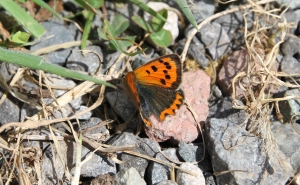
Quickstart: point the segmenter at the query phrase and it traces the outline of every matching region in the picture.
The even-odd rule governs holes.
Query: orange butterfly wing
[[[164,88],[168,88],[177,89],[181,83],[182,73],[181,61],[178,55],[176,54],[172,54],[170,55],[166,55],[159,58],[151,61],[135,70],[134,71],[135,76],[137,81],[142,84],[147,85],[151,85],[158,86]]]
[[[177,90],[181,82],[182,74],[182,70],[180,58],[177,54],[170,54],[151,61],[148,63],[138,68],[134,72],[130,72],[124,77],[125,86],[129,91],[130,97],[134,100],[135,104],[139,109],[142,117],[145,123],[151,128],[151,124],[148,119],[152,113],[156,117],[161,121],[163,121],[167,115],[174,115],[176,110],[178,109],[183,102],[183,93],[181,90]]]

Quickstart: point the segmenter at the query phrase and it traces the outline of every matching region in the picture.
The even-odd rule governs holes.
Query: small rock
[[[64,43],[74,41],[75,39],[73,34],[62,24],[54,22],[44,22],[40,24],[47,30],[45,34],[41,37],[38,39],[42,42],[40,42],[30,47],[30,51],[35,51],[45,47]],[[54,51],[44,55],[45,60],[59,65],[64,66],[67,58],[70,54],[71,48],[66,48],[68,49],[63,49]],[[49,38],[47,38],[51,36],[53,37]],[[37,41],[36,39],[34,42]]]
[[[101,141],[105,141],[110,138],[110,134],[108,129],[104,126],[99,127],[98,125],[101,124],[102,120],[101,119],[96,117],[93,117],[88,120],[89,121],[84,121],[80,123],[80,124],[82,131],[83,135],[86,137],[100,142]]]
[[[152,125],[152,128],[146,128],[145,131],[149,138],[161,142],[167,140],[171,138],[176,142],[183,141],[188,143],[194,141],[198,136],[198,130],[197,125],[194,118],[192,114],[184,104],[176,112],[175,116],[167,116],[163,122],[159,122],[153,115],[149,119]],[[208,113],[208,105],[207,101],[209,97],[210,91],[210,79],[203,70],[201,70],[191,71],[192,72],[183,73],[183,78],[182,82],[181,87],[184,93],[185,99],[189,103],[191,107],[194,111],[197,118],[196,118],[199,122],[206,120]],[[195,79],[201,79],[200,81]]]
[[[158,185],[179,185],[177,183],[171,180],[166,180],[164,181],[163,181],[157,184]]]
[[[146,182],[140,176],[140,175],[136,169],[132,167],[128,168],[130,169],[124,169],[118,172],[115,176],[115,181],[116,185],[146,185]]]
[[[155,162],[150,162],[150,163],[147,169],[147,176],[146,174],[147,180],[147,184],[155,184],[159,183],[163,181],[167,181],[168,180],[170,176],[170,172],[171,168],[169,166],[163,165],[159,163]],[[157,159],[169,162],[171,162],[165,158],[164,155],[165,155],[170,159],[174,161],[179,161],[177,154],[177,150],[173,148],[170,148],[163,151],[164,156],[160,153],[156,153],[158,154],[154,157]]]
[[[281,45],[280,49],[283,55],[283,56],[287,56],[292,57],[296,54],[298,53],[299,54],[300,43],[300,39],[296,36],[288,36],[286,39]]]
[[[87,120],[91,118],[92,114],[92,112],[90,111],[87,112],[77,117],[79,120]],[[89,107],[85,106],[79,106],[81,107],[77,110],[76,111],[74,114],[87,110]]]
[[[131,118],[129,126],[128,124],[128,129],[131,129],[136,130],[137,126],[137,124],[139,124],[139,113],[138,116],[134,116],[135,111],[137,111],[133,104],[132,104],[129,96],[123,91],[118,91],[120,92],[110,92],[105,95],[106,98],[109,103],[112,107],[113,110],[122,118],[124,122],[128,121]],[[143,124],[141,120],[140,119],[140,123],[142,123]]]
[[[184,163],[179,166],[184,169],[194,173],[197,175],[196,177],[184,172],[177,170],[176,181],[178,184],[179,185],[205,185],[205,180],[202,171],[196,166],[190,163]]]
[[[287,57],[283,57],[281,63],[281,70],[283,73],[290,74],[298,74],[300,70],[300,62],[296,59],[294,57],[288,56]],[[289,78],[291,77],[285,77],[285,80],[289,82],[294,84],[294,82]],[[296,76],[292,77],[299,83],[300,81],[300,77],[294,77]]]
[[[300,2],[298,1],[283,0],[276,0],[277,3],[281,5],[284,5],[285,7],[289,7],[289,9],[293,9],[300,8]]]
[[[293,99],[295,98],[283,101],[280,101],[279,104],[280,105],[279,107],[280,111],[284,118],[284,121],[289,123],[291,121],[291,117],[296,114],[299,113],[300,109],[300,104],[299,106],[300,100],[298,99]],[[284,96],[286,97],[289,96],[300,96],[300,90],[298,89],[291,89],[286,91]],[[300,119],[300,116],[295,116],[293,122]]]
[[[201,31],[196,34],[197,36],[201,41],[207,49],[209,52],[209,53],[213,60],[217,60],[222,56],[223,56],[228,49],[230,44],[230,40],[227,34],[222,28],[220,24],[214,22],[210,25],[211,24],[207,24],[200,29],[200,30]]]
[[[243,15],[244,12],[239,11],[234,13],[224,15],[217,18],[213,21],[220,24],[222,28],[227,34],[231,42],[230,43],[232,50],[239,50],[243,48],[244,46],[244,30],[245,25]],[[248,29],[251,29],[252,25],[253,20],[254,22],[253,14],[249,14],[245,17],[247,18],[247,23]],[[235,8],[237,6],[230,6],[231,8]],[[243,29],[239,29],[242,28],[244,28]]]
[[[300,131],[300,125],[295,123],[293,124],[295,125],[287,124],[276,124],[278,125],[273,124],[272,129],[271,127],[274,137],[275,135],[276,142],[279,147],[279,148],[286,156],[290,158],[290,162],[295,172],[299,172],[300,168],[300,146],[299,139],[300,141],[300,136],[296,131],[296,130]]]
[[[215,9],[214,2],[212,1],[196,1],[189,5],[196,21],[203,20],[213,15],[215,11]]]
[[[109,174],[103,174],[105,175],[100,175],[95,178],[92,180],[90,185],[115,185],[115,182],[113,177]]]
[[[286,19],[288,23],[293,22],[297,24],[298,24],[298,23],[300,19],[300,9],[292,11],[288,11],[284,14],[283,15]],[[289,31],[289,33],[294,34],[296,34],[296,32],[300,33],[298,32],[300,31],[296,31],[296,28],[291,28],[287,31]]]
[[[190,44],[189,48],[187,51],[187,58],[194,60],[196,60],[200,67],[204,68],[208,66],[209,64],[209,60],[206,58],[204,45],[199,41],[199,43],[197,44],[194,43]],[[186,39],[181,39],[175,48],[174,52],[180,54],[181,54],[185,45],[186,41]],[[198,40],[197,37],[194,37],[194,38]]]
[[[179,154],[183,159],[186,162],[194,163],[195,162],[200,161],[202,162],[198,163],[198,166],[203,172],[212,171],[211,161],[208,156],[206,151],[204,159],[203,157],[204,153],[203,151],[204,147],[202,143],[198,146],[196,146],[192,144],[188,144],[184,142],[181,141],[179,144],[179,148],[178,152]]]
[[[58,154],[55,147],[47,147],[47,149],[42,157],[41,162],[41,168],[42,180],[43,184],[56,184],[59,182],[66,181],[66,175],[64,169],[66,165],[69,167],[71,173],[74,173],[75,168],[76,156],[78,151],[76,151],[76,145],[74,142],[66,141],[59,141],[60,148],[60,152],[63,158],[62,159],[63,161],[60,160],[60,156]],[[101,156],[97,154],[92,154],[92,156],[87,162],[82,165],[81,170],[81,176],[86,177],[95,177],[101,174],[109,174],[107,173],[115,174],[116,170],[115,163],[111,161],[105,156]],[[81,161],[85,159],[92,152],[83,146],[82,145],[81,156]],[[51,151],[52,148],[55,151]]]
[[[103,55],[100,47],[98,46],[87,46],[86,50],[90,50],[96,53],[97,54],[91,53],[86,54],[86,56],[83,56],[81,50],[80,52],[78,48],[73,49],[70,56],[69,56],[67,60],[66,67],[70,69],[80,71],[87,72],[94,75],[94,74],[99,67],[99,70],[97,74],[103,74],[104,71],[103,70],[100,64],[103,60]],[[100,57],[100,61],[99,59],[96,54]]]
[[[177,38],[179,34],[178,23],[178,16],[175,12],[168,10],[168,13],[167,20],[163,28],[164,29],[170,32],[172,36],[173,42],[172,42],[173,44],[176,38]],[[167,4],[162,2],[150,2],[146,4],[155,11],[157,12],[163,9],[167,9],[171,7]],[[152,16],[149,15],[151,14],[145,13],[144,16],[145,21],[149,22],[152,20]]]
[[[259,138],[251,134],[245,130],[246,124],[240,125],[246,120],[246,115],[244,111],[239,110],[232,108],[232,104],[230,98],[225,98],[210,108],[210,117],[206,123],[207,137],[207,147],[211,156],[213,168],[215,172],[221,172],[231,170],[236,171],[216,176],[217,183],[220,184],[285,184],[290,177],[289,173],[282,169],[280,161],[276,158],[271,156],[267,157],[266,153],[262,151],[263,141]],[[278,150],[275,156],[286,160],[284,154]]]
[[[130,133],[124,132],[109,142],[112,146],[113,146],[136,145],[136,147],[133,151],[153,157],[159,150],[157,149],[158,145],[152,140],[145,138],[140,138]],[[118,155],[120,155],[120,159],[126,163],[123,164],[119,164],[119,168],[122,170],[123,169],[127,169],[131,167],[133,167],[139,172],[141,177],[144,177],[146,169],[148,165],[148,160],[138,157],[132,155],[124,154],[126,153],[122,153]]]
[[[18,100],[15,99],[11,100],[10,96],[8,96],[5,100],[0,106],[0,124],[1,126],[7,123],[14,122],[18,122],[20,118],[20,109],[18,105],[19,104]],[[1,93],[0,91],[0,97],[4,96],[3,95],[2,91]]]

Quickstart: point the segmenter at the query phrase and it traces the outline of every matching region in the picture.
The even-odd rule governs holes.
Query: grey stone
[[[148,167],[146,172],[147,174],[148,179],[146,179],[148,185],[149,184],[157,184],[163,181],[167,181],[169,178],[170,174],[170,170],[171,170],[169,166],[163,165],[159,163],[153,162],[151,162]],[[169,162],[171,162],[163,156],[165,155],[170,159],[174,161],[179,161],[177,154],[176,156],[177,150],[173,148],[171,148],[163,151],[164,155],[163,155],[160,153],[159,153],[154,157],[157,159]]]
[[[106,174],[110,173],[111,174],[115,174],[116,172],[116,167],[114,162],[110,160],[107,156],[96,153],[92,154],[92,151],[91,151],[87,148],[83,146],[81,152],[81,161],[82,161],[90,155],[92,155],[92,157],[85,163],[81,166],[81,168],[80,173],[82,177],[96,177],[101,174]],[[74,143],[73,153],[68,152],[68,161],[72,162],[72,166],[73,167],[69,166],[71,170],[72,175],[74,175],[75,169],[76,156],[77,152],[75,146],[76,146]]]
[[[205,185],[205,179],[201,170],[196,166],[190,163],[184,163],[180,165],[180,167],[193,173],[197,175],[196,177],[186,173],[179,170],[177,170],[176,181],[178,184],[179,185]]]
[[[290,162],[295,172],[299,172],[300,168],[300,142],[299,144],[300,136],[296,130],[300,131],[300,125],[296,123],[295,122],[293,127],[291,124],[279,124],[281,123],[277,124],[278,125],[273,124],[272,128],[271,128],[277,144],[279,148],[286,156],[290,158]]]
[[[89,72],[87,73],[94,75],[97,69],[101,70],[96,72],[99,72],[96,74],[103,74],[104,70],[100,68],[101,64],[99,63],[103,61],[103,55],[100,47],[98,46],[87,46],[86,50],[90,50],[96,53],[97,54],[91,53],[89,53],[84,56],[82,54],[80,50],[79,52],[79,48],[72,49],[71,55],[68,57],[66,65],[67,68],[79,71]],[[96,54],[100,57],[100,61],[99,60],[99,59]]]
[[[68,167],[69,170],[70,168],[70,172],[73,176],[74,174],[77,151],[76,150],[76,143],[67,141],[59,141],[60,148],[60,152],[62,155],[62,162],[59,156],[55,147],[48,147],[43,156],[41,162],[41,167],[43,184],[56,184],[60,181],[65,181],[66,175],[63,167]],[[90,150],[83,146],[82,145],[81,154],[81,162],[90,155],[93,156],[81,166],[81,170],[80,172],[82,177],[95,177],[101,174],[109,174],[107,173],[116,174],[116,168],[115,163],[109,160],[108,157],[100,155],[97,153],[92,154]],[[51,152],[51,148],[55,150]]]
[[[77,117],[79,120],[87,120],[91,118],[92,114],[92,112],[90,111],[87,112]],[[74,114],[87,110],[89,108],[86,106],[79,106],[81,107],[77,110],[76,111]]]
[[[158,185],[179,185],[177,183],[171,180],[166,180],[164,181],[163,181],[157,184]]]
[[[140,176],[140,175],[136,169],[132,167],[128,168],[130,169],[124,169],[118,172],[115,177],[115,181],[116,185],[146,185],[146,182]]]
[[[283,73],[290,74],[298,74],[300,70],[300,63],[296,58],[289,56],[285,56],[287,57],[283,57],[281,63],[281,70]],[[292,78],[286,77],[285,76],[285,80],[291,83],[295,83],[290,79]],[[294,77],[296,76],[292,77],[299,83],[300,81],[300,77]]]
[[[277,3],[281,5],[285,5],[285,7],[288,7],[289,5],[289,9],[293,9],[300,8],[300,2],[295,0],[296,1],[284,0],[276,0]]]
[[[290,100],[280,101],[279,103],[279,107],[280,111],[284,118],[284,122],[290,122],[291,117],[296,114],[300,111],[300,104],[299,106],[300,100],[298,99],[288,99]],[[285,97],[290,96],[300,96],[300,90],[298,89],[290,89],[292,90],[287,90],[284,95]],[[298,120],[300,119],[300,116],[296,116],[293,121]]]
[[[222,28],[220,24],[214,22],[210,25],[211,24],[207,24],[200,29],[200,30],[201,31],[196,34],[197,36],[205,46],[207,49],[213,60],[217,60],[220,58],[219,57],[223,56],[228,49],[229,49],[230,41],[230,40],[227,34]]]
[[[31,45],[30,51],[35,51],[45,47],[64,43],[74,41],[75,39],[73,34],[62,24],[55,22],[44,22],[40,24],[48,31],[39,39],[40,42],[32,46]],[[54,51],[44,55],[43,57],[49,62],[57,64],[63,66],[65,63],[67,58],[70,54],[71,48],[66,48],[68,49],[63,49]],[[51,36],[53,37],[49,38],[47,38]]]
[[[202,143],[198,146],[196,146],[192,144],[188,144],[181,141],[180,141],[179,145],[179,149],[178,152],[185,162],[189,162],[193,163],[194,162],[200,161],[202,162],[198,163],[198,167],[203,171],[212,171],[211,161],[208,156],[207,151],[204,157],[203,155],[204,155],[203,149],[204,151],[204,147]]]
[[[300,9],[295,10],[289,11],[288,11],[282,15],[286,18],[287,23],[288,22],[295,22],[297,26],[298,22],[299,24],[300,16]],[[295,34],[296,28],[291,28],[287,31],[289,31],[289,33]]]
[[[17,122],[20,121],[20,109],[18,104],[19,104],[18,100],[15,99],[8,96],[0,106],[0,124],[1,126],[7,123],[13,122]],[[2,94],[4,93],[0,92],[0,97],[4,95]]]
[[[203,20],[213,15],[215,10],[214,2],[212,1],[208,2],[208,1],[196,1],[192,4],[188,3],[190,4],[189,8],[190,7],[196,21]],[[186,1],[189,2],[191,1]]]
[[[283,55],[283,56],[287,56],[292,57],[296,54],[298,53],[299,54],[300,43],[300,39],[298,37],[294,36],[288,36],[285,40],[281,45],[280,49]]]
[[[271,156],[267,156],[265,152],[262,149],[263,143],[261,139],[251,134],[245,130],[246,125],[241,125],[247,117],[244,111],[238,110],[232,108],[232,103],[226,99],[219,102],[210,109],[216,114],[215,116],[211,115],[206,124],[207,136],[207,147],[211,156],[213,169],[215,173],[230,170],[243,170],[240,172],[235,172],[223,174],[216,177],[218,184],[284,184],[289,179],[289,174],[281,168],[280,162],[275,158]],[[279,151],[278,151],[278,155],[285,155]]]
[[[133,151],[153,157],[158,151],[157,147],[157,143],[155,143],[155,141],[145,138],[139,138],[136,136],[130,133],[123,132],[123,133],[118,136],[108,143],[114,146],[135,145],[136,145],[136,147]],[[148,165],[148,160],[138,157],[132,155],[124,154],[126,153],[122,153],[118,155],[120,155],[120,159],[127,163],[121,164],[119,164],[119,166],[120,170],[127,169],[131,167],[133,167],[138,171],[142,178],[143,177],[144,177],[145,172]]]
[[[109,130],[104,126],[99,127],[98,125],[101,124],[102,120],[101,119],[96,117],[92,117],[87,121],[81,122],[80,127],[81,125],[82,132],[85,137],[95,140],[99,142],[102,141],[106,141],[110,136]]]
[[[227,34],[231,42],[231,46],[232,50],[238,50],[242,49],[243,46],[244,48],[244,30],[238,28],[244,28],[245,26],[243,15],[246,12],[244,12],[239,11],[231,14],[227,14],[223,16],[221,16],[215,19],[213,22],[219,23],[223,29]],[[252,21],[254,21],[253,16],[253,14],[248,14],[247,17],[247,25],[249,30],[252,26]],[[235,6],[231,6],[231,8],[235,8]]]
[[[124,122],[128,121],[131,117],[130,123],[128,126],[129,130],[130,129],[136,130],[138,122],[139,122],[139,114],[138,116],[134,116],[136,109],[133,104],[132,104],[129,96],[123,91],[120,91],[116,92],[110,92],[105,95],[106,98],[108,102],[112,107],[115,112],[122,118]],[[133,115],[133,119],[132,117]]]
[[[189,59],[196,60],[200,67],[204,68],[208,66],[209,64],[209,60],[206,58],[204,45],[196,38],[198,37],[194,37],[192,41],[192,44],[190,44],[189,48],[187,51],[187,56]],[[180,54],[181,54],[185,45],[186,41],[186,39],[181,39],[183,40],[180,40],[175,48],[174,52]],[[194,42],[196,41],[197,43]]]

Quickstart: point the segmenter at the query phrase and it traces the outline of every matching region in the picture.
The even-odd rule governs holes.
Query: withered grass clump
[[[244,123],[248,131],[260,137],[264,143],[264,151],[266,151],[271,161],[274,155],[281,165],[286,171],[290,171],[289,167],[287,167],[279,156],[278,149],[274,136],[271,130],[271,121],[270,121],[272,110],[275,108],[276,115],[279,121],[283,122],[283,118],[279,110],[278,105],[278,101],[284,101],[289,99],[298,98],[293,96],[281,98],[273,98],[272,95],[278,87],[283,86],[296,88],[300,87],[298,83],[292,84],[281,80],[280,78],[288,76],[292,78],[300,74],[292,75],[285,74],[277,71],[278,66],[277,57],[279,53],[280,44],[284,42],[285,37],[288,33],[288,29],[294,24],[287,23],[285,18],[283,17],[284,11],[280,14],[281,10],[275,8],[269,5],[261,6],[251,1],[248,2],[254,6],[244,16],[245,24],[246,22],[245,28],[247,28],[247,15],[254,13],[254,18],[253,25],[250,31],[246,29],[244,35],[246,49],[248,53],[247,62],[247,69],[238,73],[232,81],[232,86],[233,90],[232,97],[235,108],[245,110],[247,114],[247,119]],[[236,88],[238,85],[243,91],[243,95],[241,99],[245,102],[245,106],[239,106],[236,102]],[[246,82],[242,85],[241,81]]]

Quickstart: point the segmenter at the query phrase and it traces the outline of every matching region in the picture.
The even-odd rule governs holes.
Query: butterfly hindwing
[[[140,106],[141,112],[142,112],[144,117],[148,118],[150,113],[152,114],[161,121],[163,121],[167,115],[173,115],[175,114],[175,110],[179,109],[179,108],[183,102],[183,92],[180,90],[169,89],[153,86],[155,87],[151,86],[140,84],[137,85],[138,89],[140,102]]]

